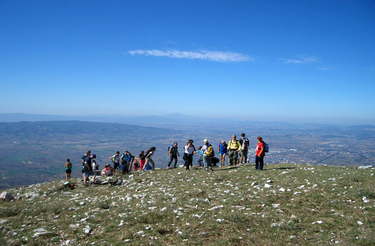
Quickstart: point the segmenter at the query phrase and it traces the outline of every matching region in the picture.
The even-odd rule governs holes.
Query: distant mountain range
[[[214,125],[223,127],[227,126],[242,127],[246,126],[259,127],[265,127],[282,129],[289,128],[300,128],[313,129],[325,127],[335,127],[334,125],[324,124],[295,124],[280,122],[251,121],[249,120],[240,120],[236,118],[211,118],[192,116],[177,113],[173,114],[161,115],[137,116],[113,115],[83,116],[71,116],[53,115],[33,114],[11,113],[0,113],[0,122],[13,122],[28,121],[32,122],[43,121],[87,121],[92,122],[115,123],[143,126],[151,126],[167,128],[176,128],[190,126],[192,125],[205,127]],[[370,128],[375,128],[375,126],[366,126]]]

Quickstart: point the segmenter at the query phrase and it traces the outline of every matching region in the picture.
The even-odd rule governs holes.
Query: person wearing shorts
[[[88,186],[88,179],[91,175],[92,177],[92,181],[93,183],[95,179],[95,175],[93,171],[92,170],[92,160],[96,158],[96,155],[94,154],[91,155],[86,157],[84,161],[84,179],[83,181],[86,186]]]
[[[225,141],[226,140],[222,140],[222,142],[220,143],[218,147],[218,151],[221,157],[221,166],[225,165],[225,158],[228,152],[227,145]]]
[[[67,159],[67,162],[65,164],[65,169],[66,181],[69,181],[71,178],[72,166],[72,162],[71,164],[70,159]]]

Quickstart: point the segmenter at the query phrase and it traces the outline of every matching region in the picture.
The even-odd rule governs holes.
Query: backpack
[[[264,144],[264,152],[269,152],[269,145],[267,143],[263,142]]]
[[[241,145],[241,149],[243,150],[247,150],[249,146],[249,139],[247,138],[242,139],[240,141]]]
[[[174,155],[172,156],[177,155],[177,149],[176,147],[175,149],[173,144],[172,146],[168,147],[168,154],[170,150],[171,155]]]
[[[112,176],[113,175],[112,168],[110,168],[106,170],[106,175],[108,176]]]
[[[206,156],[210,157],[214,157],[215,152],[214,151],[212,147],[212,145],[209,145],[206,154],[205,152]]]
[[[122,154],[121,157],[121,164],[126,164],[127,162],[127,158],[128,160],[127,155],[123,154]]]

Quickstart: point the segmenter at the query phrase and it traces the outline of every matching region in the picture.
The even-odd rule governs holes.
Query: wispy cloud
[[[285,62],[283,63],[290,64],[304,64],[317,63],[321,61],[315,56],[311,56],[309,57],[298,57],[298,59],[287,59],[281,58],[277,60],[280,60]]]
[[[331,67],[320,67],[316,69],[320,70],[324,70],[329,71],[334,69]]]
[[[132,50],[128,51],[129,54],[134,56],[137,55],[155,56],[160,57],[167,57],[185,59],[199,59],[212,61],[223,62],[236,62],[255,61],[255,59],[243,54],[231,52],[211,51],[202,50],[200,51],[189,51],[169,50],[163,51],[154,49],[152,50]]]

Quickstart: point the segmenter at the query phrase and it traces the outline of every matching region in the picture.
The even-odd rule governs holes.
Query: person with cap
[[[94,182],[95,178],[95,174],[92,170],[92,160],[96,158],[96,155],[94,154],[92,154],[88,156],[84,159],[84,177],[83,181],[86,186],[88,186],[88,180],[89,176],[92,176],[92,182]]]
[[[231,140],[228,142],[229,158],[229,166],[237,164],[238,154],[238,153],[241,149],[241,144],[236,139],[236,135],[233,135]]]
[[[207,139],[204,139],[204,145],[203,145],[201,150],[203,154],[203,160],[204,166],[206,171],[212,171],[212,163],[211,158],[213,157],[214,153],[214,151],[211,145]]]

